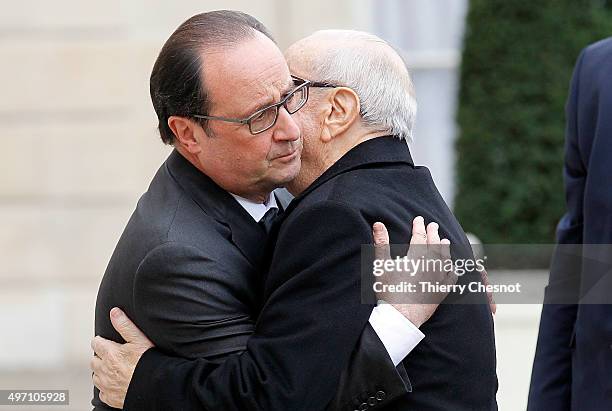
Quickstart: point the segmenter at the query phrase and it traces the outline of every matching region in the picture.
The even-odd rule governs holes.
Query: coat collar
[[[249,260],[253,265],[259,265],[263,254],[263,245],[266,240],[266,233],[239,203],[226,191],[219,186],[209,177],[194,166],[177,151],[173,150],[166,162],[166,167],[169,173],[175,181],[193,201],[197,203],[203,212],[229,228],[231,232],[231,240]]]
[[[400,163],[405,163],[413,167],[414,165],[408,146],[405,140],[401,140],[396,136],[389,135],[375,138],[362,142],[350,150],[328,169],[298,196],[289,205],[286,211],[289,212],[306,196],[315,189],[331,179],[339,175],[355,169],[367,167],[377,164]]]

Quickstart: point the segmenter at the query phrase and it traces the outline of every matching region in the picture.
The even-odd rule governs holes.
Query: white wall
[[[465,16],[467,11],[467,0],[384,0],[376,2],[377,6],[373,15],[373,28],[376,33],[401,50],[402,54],[410,69],[415,86],[418,104],[418,111],[414,143],[411,147],[415,162],[427,166],[431,171],[435,182],[447,203],[452,205],[454,194],[454,166],[455,162],[454,145],[456,132],[455,119],[458,85],[458,76]]]

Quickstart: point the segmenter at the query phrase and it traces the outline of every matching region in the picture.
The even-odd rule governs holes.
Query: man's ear
[[[330,109],[324,120],[324,132],[321,139],[329,141],[332,138],[344,132],[349,128],[359,119],[360,111],[360,103],[358,95],[352,89],[345,87],[340,87],[333,89],[329,96]]]
[[[202,150],[198,140],[198,134],[202,133],[201,128],[193,121],[187,118],[178,116],[170,116],[168,119],[168,125],[174,134],[176,140],[175,144],[181,147],[191,154],[197,154]]]

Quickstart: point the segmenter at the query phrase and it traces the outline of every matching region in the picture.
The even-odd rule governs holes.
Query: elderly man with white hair
[[[454,246],[454,258],[472,258],[471,248],[463,230],[444,202],[426,168],[414,165],[406,140],[412,137],[416,106],[411,80],[403,60],[387,43],[372,34],[342,30],[326,30],[317,32],[291,46],[285,55],[292,74],[310,81],[314,84],[308,103],[296,116],[304,138],[301,171],[288,186],[290,191],[299,195],[291,205],[285,224],[309,208],[326,206],[327,212],[320,215],[321,224],[340,224],[340,219],[358,222],[364,230],[367,224],[377,219],[388,227],[391,242],[402,243],[411,233],[410,221],[417,215],[438,223],[441,237],[448,238]],[[493,322],[487,296],[483,294],[460,295],[451,293],[428,321],[420,327],[426,338],[403,360],[413,391],[383,408],[386,410],[496,410],[497,381]],[[476,272],[460,277],[459,284],[481,281]],[[358,244],[344,244],[356,251]]]
[[[293,76],[308,82],[310,96],[303,108],[294,114],[303,136],[301,172],[286,187],[295,197],[272,229],[272,241],[276,243],[265,279],[263,312],[278,303],[277,290],[291,290],[297,307],[313,293],[324,295],[329,292],[352,295],[359,288],[362,244],[372,244],[371,226],[375,226],[375,235],[402,243],[427,221],[427,242],[459,245],[452,258],[471,258],[469,243],[464,233],[438,192],[427,169],[414,165],[407,144],[413,133],[416,105],[412,83],[402,59],[388,44],[373,35],[361,32],[332,30],[318,32],[292,45],[285,56]],[[450,304],[440,306],[436,312],[419,305],[395,305],[409,318],[418,318],[412,310],[429,310],[418,324],[426,337],[404,360],[406,393],[385,402],[385,391],[372,386],[364,397],[328,404],[331,409],[440,410],[495,410],[496,375],[492,316],[486,294],[463,296],[450,294],[447,299]],[[233,385],[239,376],[244,354],[228,360],[212,372],[198,360],[185,360],[158,353],[140,358],[150,343],[132,324],[122,322],[122,335],[130,335],[127,345],[113,345],[97,369],[116,378],[98,388],[107,393],[123,392],[147,384],[154,397],[182,398],[181,404],[189,409],[201,409],[210,404],[211,388],[220,381]],[[313,367],[301,360],[301,352],[315,350],[323,355],[328,349],[325,342],[302,337],[333,317],[309,317],[308,312],[298,310],[300,317],[294,323],[302,328],[277,328],[274,335],[260,335],[257,326],[250,340],[262,347],[276,339],[291,341],[293,348],[270,357],[266,368],[287,376],[292,367]],[[312,394],[273,409],[321,409],[331,398],[332,389],[318,386]],[[352,327],[354,336],[359,335],[368,317],[360,314],[364,305],[358,298],[341,307],[345,319],[359,314],[363,320],[335,324],[340,328]],[[314,274],[320,281],[314,289],[302,289],[301,279]],[[217,394],[215,404],[221,409],[231,409],[232,400]],[[343,290],[326,287],[352,277]],[[458,281],[481,281],[478,274],[468,274]],[[148,409],[158,409],[154,401],[142,400]],[[285,390],[298,390],[299,381],[292,381]],[[376,370],[359,370],[364,376]],[[277,312],[276,322],[286,320]],[[244,381],[244,389],[253,389]]]

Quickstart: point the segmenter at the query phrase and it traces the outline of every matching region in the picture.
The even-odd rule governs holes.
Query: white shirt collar
[[[230,193],[236,200],[252,217],[258,223],[268,210],[272,208],[278,208],[275,196],[272,192],[264,203],[258,203],[231,193]]]

